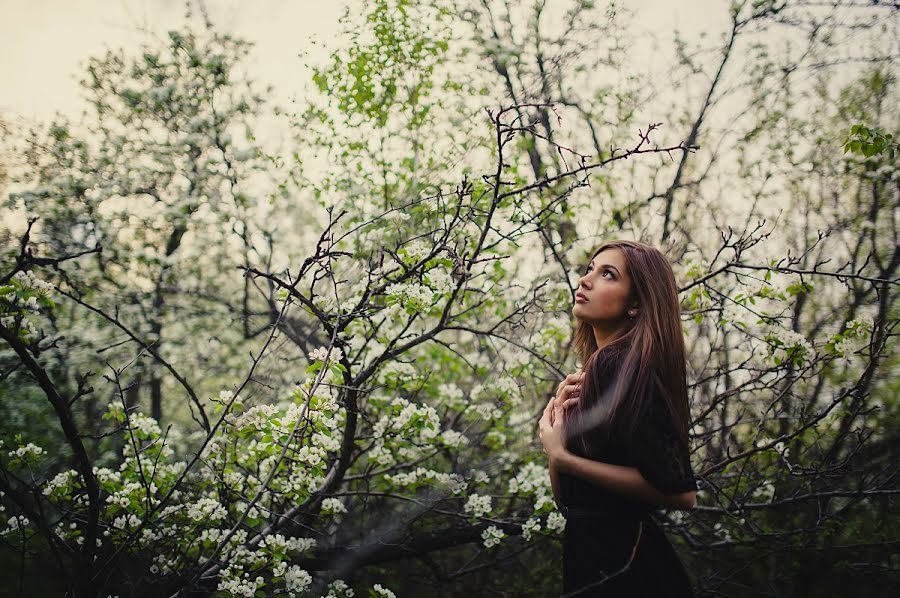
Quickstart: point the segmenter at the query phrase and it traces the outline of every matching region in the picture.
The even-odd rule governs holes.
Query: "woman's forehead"
[[[625,259],[624,252],[617,248],[607,248],[594,255],[594,256],[590,262],[596,266],[607,264],[616,266],[621,270],[625,265]]]

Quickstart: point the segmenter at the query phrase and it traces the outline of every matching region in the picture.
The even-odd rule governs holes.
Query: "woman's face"
[[[628,317],[627,311],[632,305],[628,302],[631,286],[631,281],[628,275],[623,251],[617,248],[608,248],[595,255],[580,280],[573,311],[575,317],[590,324],[605,324],[615,326]]]

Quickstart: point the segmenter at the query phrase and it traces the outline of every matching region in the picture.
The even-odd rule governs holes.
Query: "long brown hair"
[[[579,320],[573,334],[573,345],[580,356],[585,374],[581,384],[579,406],[566,412],[567,440],[579,442],[586,456],[591,456],[602,441],[614,433],[631,435],[641,416],[654,398],[654,385],[665,402],[682,442],[688,446],[689,411],[686,378],[686,354],[681,323],[680,304],[674,273],[668,260],[658,249],[643,243],[625,240],[616,240],[605,243],[594,252],[591,259],[605,249],[618,249],[623,252],[631,283],[628,305],[637,300],[639,314],[627,323],[618,336],[599,351],[591,324]],[[607,374],[617,372],[614,381]]]

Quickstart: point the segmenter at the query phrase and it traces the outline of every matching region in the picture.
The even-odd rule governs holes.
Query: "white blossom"
[[[455,287],[455,282],[449,270],[445,268],[435,268],[426,273],[424,277],[425,282],[436,292],[442,294],[450,292]]]
[[[195,502],[188,505],[187,510],[188,517],[195,521],[202,521],[206,520],[215,521],[219,521],[227,515],[225,507],[215,500],[210,498],[200,498]]]
[[[387,287],[385,292],[389,296],[393,296],[399,298],[402,306],[421,311],[421,310],[431,306],[434,296],[434,291],[427,286],[416,283],[392,283]]]
[[[7,528],[0,531],[0,535],[6,535],[17,531],[23,528],[28,525],[31,521],[26,517],[20,515],[11,517],[7,522]]]
[[[402,248],[398,253],[404,253],[409,258],[410,262],[415,263],[420,261],[432,251],[433,247],[428,244],[422,239],[416,239]]]
[[[326,451],[335,451],[339,450],[341,443],[339,439],[333,436],[329,436],[319,432],[318,432],[312,437],[312,442]]]
[[[521,400],[521,392],[516,380],[508,376],[501,376],[496,382],[495,388],[500,394],[508,399],[511,404],[518,404]]]
[[[134,413],[129,416],[129,421],[133,429],[136,429],[149,436],[157,436],[161,434],[161,430],[156,420],[151,417],[136,413]]]
[[[330,351],[327,347],[321,347],[312,351],[308,355],[311,361],[324,361],[328,360],[332,362],[339,362],[343,357],[343,353],[341,349],[337,347],[332,347]]]
[[[268,421],[279,411],[273,405],[258,405],[252,407],[238,417],[234,419],[233,424],[237,430],[254,429],[262,429]]]
[[[547,529],[557,531],[561,531],[565,528],[566,524],[566,520],[564,516],[560,513],[558,511],[554,511],[549,514],[547,518],[546,525]]]
[[[715,534],[723,539],[727,541],[732,541],[732,536],[730,530],[726,528],[724,528],[721,522],[717,522],[713,527]]]
[[[347,583],[340,579],[336,579],[328,585],[328,593],[321,598],[337,598],[341,593],[348,598],[352,598],[354,595],[354,591],[349,587]]]
[[[390,589],[385,588],[379,584],[374,584],[373,589],[378,595],[383,596],[387,598],[396,598],[395,594]]]
[[[464,404],[464,396],[463,392],[456,384],[450,383],[446,383],[439,385],[438,392],[441,398],[444,399],[449,406],[454,407],[460,406]]]
[[[346,508],[340,500],[336,498],[325,498],[322,502],[322,511],[327,514],[338,514],[347,512]]]
[[[490,548],[500,543],[501,539],[506,535],[504,531],[492,525],[483,531],[481,536],[484,541],[483,543],[486,548]]]
[[[471,513],[476,517],[480,517],[490,513],[492,509],[491,502],[491,496],[484,495],[472,494],[469,497],[464,507],[465,512]]]
[[[30,457],[38,457],[46,454],[46,451],[41,447],[30,442],[27,444],[19,447],[13,451],[9,451],[8,455],[11,457],[17,457],[22,459],[26,459]]]
[[[753,492],[753,497],[768,503],[771,502],[774,497],[775,491],[775,486],[770,480],[766,480]]]
[[[412,364],[396,361],[390,361],[381,368],[379,374],[380,381],[384,381],[390,378],[396,378],[398,382],[404,382],[416,380],[418,377],[418,373]]]
[[[229,595],[244,598],[253,598],[258,588],[262,585],[264,581],[262,577],[257,577],[254,581],[248,578],[230,577],[223,574],[217,588],[219,591],[227,593]]]
[[[31,271],[19,271],[12,277],[20,282],[23,287],[35,289],[39,291],[48,291],[53,289],[53,285],[37,277]]]
[[[542,493],[538,494],[534,505],[534,511],[541,511],[545,505],[555,506],[554,498],[548,493]]]
[[[536,517],[530,517],[522,526],[523,534],[522,532],[523,537],[526,541],[530,541],[533,532],[538,532],[541,528],[540,519]]]
[[[449,429],[443,431],[440,436],[441,442],[446,446],[450,448],[458,449],[469,443],[468,438],[463,434],[455,430]]]
[[[484,401],[475,406],[474,410],[483,420],[494,420],[500,418],[502,414],[500,409],[490,401]]]
[[[296,537],[292,538],[289,538],[286,545],[289,551],[297,553],[301,553],[309,550],[316,546],[317,542],[315,538]]]
[[[284,573],[285,586],[288,591],[301,592],[307,589],[312,584],[312,578],[310,574],[296,565],[291,565]]]

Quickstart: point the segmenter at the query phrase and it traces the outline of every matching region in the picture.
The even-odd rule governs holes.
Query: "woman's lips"
[[[575,300],[578,304],[579,303],[587,302],[587,299],[583,293],[579,292],[575,294]]]

